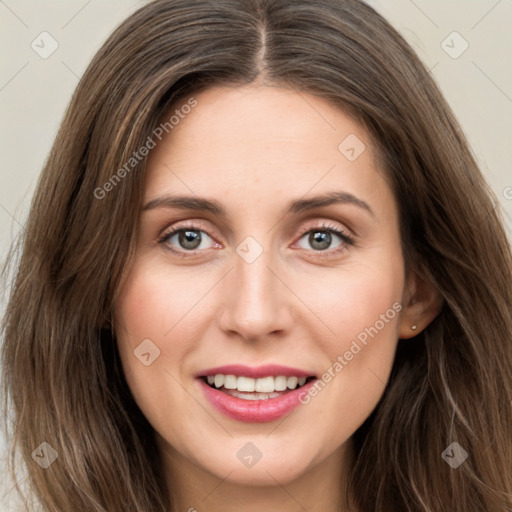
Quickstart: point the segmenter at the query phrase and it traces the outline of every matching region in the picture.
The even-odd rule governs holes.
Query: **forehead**
[[[364,195],[371,201],[374,194],[390,193],[383,179],[382,172],[376,168],[372,142],[363,127],[341,109],[316,96],[286,88],[255,86],[231,87],[219,86],[192,96],[198,104],[178,121],[149,156],[145,198],[149,199],[164,193],[171,193],[215,197],[221,200],[239,201],[239,206],[254,206],[272,203],[278,198],[295,198],[341,190],[359,197]],[[178,102],[163,120],[181,107]]]

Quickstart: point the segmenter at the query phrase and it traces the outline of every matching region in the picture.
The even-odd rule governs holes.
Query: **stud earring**
[[[413,330],[416,330],[418,328],[416,327],[418,326],[415,325],[411,326],[412,331]]]

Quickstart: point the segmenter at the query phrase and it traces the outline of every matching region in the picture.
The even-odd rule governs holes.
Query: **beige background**
[[[38,176],[71,95],[87,64],[114,27],[144,2],[113,0],[0,0],[0,242],[0,260],[3,256],[13,237],[24,223]],[[505,214],[509,236],[512,228],[512,65],[510,56],[512,48],[512,0],[374,0],[369,2],[379,10],[405,37],[430,69],[456,114],[492,187],[499,198]],[[39,42],[41,32],[48,32],[58,45],[56,51],[45,60],[30,47],[33,41]],[[0,510],[17,510],[11,485],[7,478],[0,478]],[[457,58],[452,58],[443,47],[455,57],[467,44],[469,48]],[[45,49],[50,48],[50,39],[46,39]]]

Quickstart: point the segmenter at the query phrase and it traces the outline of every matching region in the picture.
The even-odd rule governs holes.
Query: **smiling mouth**
[[[266,400],[282,396],[305,385],[312,380],[317,378],[313,376],[307,377],[285,376],[270,376],[258,378],[254,378],[243,376],[217,374],[213,375],[199,377],[211,388],[237,398],[245,400]]]

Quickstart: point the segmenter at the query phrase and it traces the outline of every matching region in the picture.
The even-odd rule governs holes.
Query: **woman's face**
[[[400,331],[400,311],[405,292],[404,264],[401,252],[397,206],[390,189],[374,161],[375,152],[365,129],[342,111],[318,97],[279,87],[215,87],[194,96],[197,106],[181,110],[180,120],[149,154],[144,206],[140,219],[140,236],[134,261],[115,307],[115,325],[124,371],[135,400],[157,433],[158,441],[170,464],[242,484],[286,483],[312,472],[315,467],[340,467],[348,453],[348,440],[374,409],[385,388],[389,376]]]

